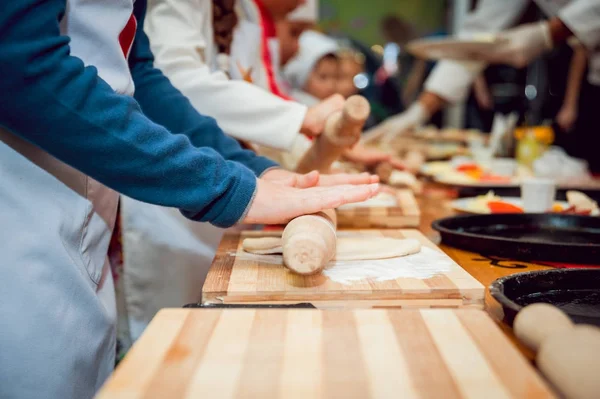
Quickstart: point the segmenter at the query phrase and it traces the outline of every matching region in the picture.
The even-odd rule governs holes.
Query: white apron
[[[115,362],[116,324],[116,309],[113,281],[107,257],[107,252],[115,220],[119,197],[117,193],[71,167],[59,161],[44,151],[11,133],[0,129],[0,321],[0,398],[91,399],[113,370]],[[87,65],[95,65],[99,74],[116,92],[133,94],[133,84],[124,54],[129,52],[134,30],[127,30],[126,37],[119,37],[127,25],[135,24],[132,14],[134,0],[69,0],[61,22],[61,33],[70,37],[69,50]]]
[[[123,257],[124,262],[122,280],[119,284],[118,295],[123,295],[124,308],[118,310],[126,312],[118,323],[129,323],[119,328],[120,333],[119,338],[126,344],[137,339],[157,312],[164,307],[180,307],[186,304],[200,301],[202,286],[224,231],[207,223],[198,223],[185,218],[177,209],[158,206],[145,203],[123,196],[121,202],[121,209]]]
[[[116,312],[113,282],[107,259],[107,251],[115,218],[118,201],[118,194],[72,168],[58,161],[43,151],[5,131],[0,131],[0,227],[0,317],[4,326],[0,329],[2,352],[0,359],[0,398],[90,398],[113,371],[115,359],[115,334]]]

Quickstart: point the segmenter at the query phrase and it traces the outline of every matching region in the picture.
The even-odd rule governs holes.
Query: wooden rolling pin
[[[353,146],[359,141],[362,129],[370,113],[370,106],[367,100],[363,96],[356,95],[348,98],[342,110],[331,115],[327,120],[323,133],[316,138],[311,148],[307,151],[299,162],[296,171],[299,173],[307,173],[314,170],[325,173],[329,172],[330,167],[341,155],[343,151]]]
[[[334,258],[336,251],[336,215],[334,210],[326,210],[315,214],[301,216],[294,219],[288,223],[283,232],[282,237],[282,245],[283,261],[284,265],[296,273],[306,275],[320,272],[330,260]]]
[[[393,171],[395,170],[391,163],[387,162],[381,162],[375,166],[372,171],[374,173],[379,176],[380,180],[380,182],[387,184],[388,184]]]
[[[559,309],[551,305],[542,303],[537,303],[525,307],[517,315],[514,322],[514,332],[518,339],[524,344],[536,352],[536,364],[542,373],[563,396],[568,399],[587,399],[598,398],[600,394],[600,379],[597,374],[600,367],[600,328],[584,325],[574,325],[567,315]]]

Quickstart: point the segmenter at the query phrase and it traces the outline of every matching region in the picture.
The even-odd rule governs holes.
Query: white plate
[[[447,185],[470,188],[509,188],[520,187],[520,182],[518,178],[514,178],[507,182],[483,182],[470,179],[468,176],[457,173],[455,174],[451,174],[437,175],[433,176],[433,180],[438,183]]]
[[[469,60],[478,59],[477,55],[491,52],[496,47],[504,41],[493,36],[482,36],[472,40],[452,38],[438,39],[440,38],[421,39],[409,42],[406,47],[407,51],[420,58],[437,60],[442,59]]]
[[[445,161],[436,161],[432,162],[428,162],[422,165],[420,169],[420,173],[426,176],[433,177],[433,176],[450,172],[454,170],[451,162]]]
[[[485,214],[490,212],[484,213],[470,208],[469,205],[472,201],[476,200],[476,197],[472,197],[466,198],[457,199],[451,202],[451,206],[453,210],[460,212],[472,214]],[[518,206],[522,208],[523,204],[521,198],[517,197],[501,197],[502,201]],[[556,201],[553,203],[562,206],[565,210],[569,207],[568,203],[564,201]]]

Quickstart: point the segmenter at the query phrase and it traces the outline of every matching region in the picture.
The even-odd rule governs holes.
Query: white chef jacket
[[[212,11],[212,2],[208,0],[149,0],[144,30],[150,38],[151,48],[156,58],[155,63],[179,90],[190,99],[195,108],[204,114],[214,117],[223,130],[235,138],[282,150],[291,150],[298,135],[308,107],[292,101],[287,101],[268,92],[261,54],[261,29],[258,11],[251,0],[240,0],[240,19],[233,38],[230,60],[230,74],[233,80],[228,79],[225,73],[217,69],[217,50],[213,40]],[[240,80],[243,76],[240,70],[250,71],[254,85]],[[278,65],[278,59],[273,59],[273,64]]]
[[[600,0],[535,0],[540,9],[549,16],[558,16],[571,30],[574,34],[590,51],[590,64],[588,80],[593,84],[600,85]],[[467,36],[473,33],[486,32],[498,32],[506,29],[516,24],[528,5],[530,0],[481,0],[477,8],[466,17],[464,25],[457,36]],[[426,90],[434,93],[451,102],[461,101],[466,97],[476,76],[485,68],[485,63],[479,62],[460,62],[445,60],[438,63],[425,83]]]

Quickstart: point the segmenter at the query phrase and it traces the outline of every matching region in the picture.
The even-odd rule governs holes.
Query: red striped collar
[[[261,2],[261,0],[254,0],[259,12],[260,23],[261,27],[261,56],[264,68],[265,68],[268,85],[271,92],[280,97],[287,100],[291,100],[291,98],[285,95],[277,83],[273,66],[271,54],[269,48],[269,40],[277,38],[276,27],[275,22],[271,15]]]

